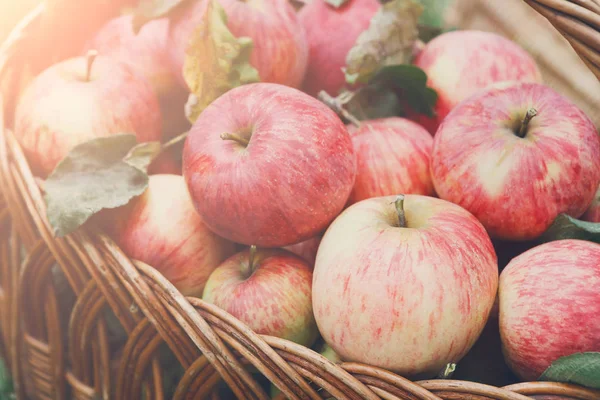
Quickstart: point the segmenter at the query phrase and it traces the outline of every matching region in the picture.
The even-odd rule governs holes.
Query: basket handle
[[[600,0],[524,0],[528,5],[548,20],[570,44],[581,59],[595,75],[600,81]]]

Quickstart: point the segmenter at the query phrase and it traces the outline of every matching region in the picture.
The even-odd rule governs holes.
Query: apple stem
[[[249,251],[248,271],[248,278],[254,271],[254,270],[255,264],[254,266],[255,257],[257,249],[256,245],[251,245]]]
[[[249,140],[240,136],[236,134],[226,133],[220,134],[220,138],[224,140],[231,140],[235,141],[244,146],[248,146],[249,142]]]
[[[526,136],[529,123],[537,114],[537,110],[534,108],[530,108],[525,115],[520,125],[519,132],[518,130],[517,136],[521,138],[523,138]]]
[[[398,195],[396,198],[395,203],[395,207],[398,215],[399,223],[399,227],[406,227],[406,218],[404,208],[404,204],[405,196],[403,195]]]
[[[345,104],[351,99],[354,94],[352,93],[345,93],[335,98],[330,95],[324,91],[320,91],[318,95],[318,99],[339,115],[346,119],[352,124],[358,128],[362,125],[356,117],[346,110],[343,106]]]
[[[87,65],[85,81],[88,82],[91,80],[91,72],[93,64],[95,60],[98,55],[98,51],[96,50],[89,50],[86,56],[87,60]]]

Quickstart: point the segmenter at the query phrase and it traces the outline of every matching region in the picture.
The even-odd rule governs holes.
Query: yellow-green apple
[[[586,211],[582,217],[583,220],[591,222],[600,223],[600,187],[599,187],[593,200],[591,204]]]
[[[342,359],[381,367],[409,377],[432,377],[448,363],[457,362],[469,351],[483,330],[496,297],[498,280],[497,258],[489,236],[479,221],[471,214],[459,206],[437,198],[419,195],[398,195],[367,199],[350,206],[337,217],[327,230],[320,244],[313,275],[313,307],[318,328],[324,339]]]
[[[288,0],[217,0],[227,14],[227,27],[235,37],[247,37],[253,40],[253,47],[250,57],[250,64],[257,69],[261,82],[277,83],[293,87],[299,87],[305,74],[308,58],[308,45],[304,29],[300,23],[293,7]],[[171,30],[171,44],[170,59],[172,67],[179,78],[184,84],[183,69],[186,50],[197,27],[202,21],[209,1],[203,0],[193,2],[188,6],[183,8],[173,16]]]
[[[51,66],[38,75],[28,86],[21,98],[16,109],[15,128],[15,135],[26,155],[34,173],[45,178],[74,146],[98,137],[126,133],[136,134],[138,142],[157,141],[161,138],[161,115],[157,97],[149,83],[125,65],[105,56],[94,57],[94,53],[90,52],[89,56],[71,58]]]
[[[163,139],[168,139],[189,129],[189,123],[185,115],[184,109],[188,96],[188,92],[185,87],[181,85],[172,70],[168,60],[169,48],[169,21],[165,18],[153,20],[143,25],[137,35],[133,29],[133,15],[129,14],[109,20],[97,33],[87,45],[85,49],[95,49],[101,54],[112,57],[119,61],[127,64],[133,71],[149,80],[159,98],[163,120]]]
[[[262,247],[283,247],[309,239],[322,232],[343,209],[354,183],[356,172],[356,159],[352,146],[352,142],[345,125],[335,113],[320,101],[297,89],[272,83],[253,83],[234,88],[218,98],[204,110],[194,124],[185,142],[183,153],[183,173],[196,208],[207,225],[219,235],[237,243]]]
[[[321,234],[304,241],[291,245],[290,245],[283,248],[299,256],[307,261],[311,267],[313,267],[320,242],[322,238]]]
[[[600,351],[600,281],[600,245],[587,241],[567,239],[545,243],[534,248],[513,259],[501,274],[499,286],[500,328],[503,350],[507,363],[520,378],[526,380],[537,380],[544,371],[558,358],[580,352]]]
[[[381,7],[381,2],[377,0],[348,0],[341,6],[337,8],[329,4],[324,0],[312,0],[301,9],[298,14],[301,22],[306,31],[309,47],[308,66],[302,87],[304,91],[315,96],[322,90],[334,96],[345,86],[345,77],[342,69],[346,64],[346,58],[348,53],[355,44],[360,34],[368,28],[372,18]]]
[[[256,333],[286,339],[308,347],[316,340],[318,333],[313,315],[311,298],[312,272],[306,261],[283,249],[255,249],[253,245],[251,248],[238,253],[224,261],[211,275],[205,287],[202,299],[223,309],[247,325]]]
[[[542,75],[534,58],[526,51],[516,43],[504,37],[494,33],[474,30],[459,30],[445,33],[431,40],[418,54],[414,60],[414,64],[424,70],[428,77],[427,85],[437,91],[438,97],[435,107],[436,117],[432,119],[422,115],[412,114],[416,121],[421,123],[434,135],[438,127],[447,114],[462,101],[476,92],[492,84],[507,81],[513,81],[542,82]]]
[[[149,176],[149,186],[143,194],[133,199],[126,205],[107,213],[103,225],[107,227],[108,232],[115,242],[130,258],[141,261],[157,269],[184,295],[200,297],[209,276],[223,261],[235,253],[234,244],[220,237],[207,228],[193,206],[185,182],[181,176],[164,174]]]
[[[580,217],[591,203],[600,182],[600,138],[591,120],[570,100],[543,84],[522,82],[497,84],[481,91],[464,101],[449,114],[440,127],[434,139],[431,168],[434,185],[439,197],[460,205],[476,216],[494,238],[516,241],[536,239],[545,231],[559,214],[566,213],[576,218]]]
[[[354,187],[349,200],[350,204],[369,198],[392,195],[396,193],[430,195],[434,194],[433,185],[430,174],[430,161],[433,144],[433,138],[423,127],[407,119],[396,117],[392,117],[361,122],[358,128],[353,125],[348,125],[348,130],[351,135],[357,160],[357,175]]]

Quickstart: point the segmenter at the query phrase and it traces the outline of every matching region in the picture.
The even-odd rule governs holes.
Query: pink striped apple
[[[560,240],[542,244],[514,258],[500,275],[499,291],[500,307],[500,331],[505,358],[508,364],[522,380],[536,380],[558,358],[580,352],[600,351],[600,274],[600,245],[582,240]]]
[[[414,60],[414,64],[424,70],[428,77],[428,85],[438,92],[438,98],[435,108],[437,116],[433,119],[417,115],[416,120],[428,128],[431,134],[435,134],[439,125],[452,109],[462,101],[476,92],[498,82],[511,81],[542,82],[542,75],[533,57],[516,43],[504,37],[494,33],[474,30],[461,30],[445,33],[433,39],[422,49]]]
[[[483,330],[495,300],[498,281],[497,259],[491,240],[481,223],[464,209],[447,201],[422,195],[372,197],[352,205],[337,217],[326,232],[320,244],[313,275],[313,306],[318,327],[324,339],[343,360],[359,362],[388,369],[405,376],[431,377],[439,372],[447,363],[459,361],[471,348]]]
[[[381,7],[381,2],[377,0],[348,0],[341,6],[337,8],[329,4],[324,0],[312,0],[299,11],[299,17],[302,24],[305,29],[310,49],[308,60],[308,65],[302,89],[315,97],[322,89],[335,97],[345,85],[345,77],[342,69],[346,64],[346,58],[348,53],[354,45],[360,34],[368,28],[372,18]]]
[[[591,120],[573,102],[543,84],[518,82],[497,84],[465,100],[448,115],[435,136],[431,168],[434,185],[439,197],[462,206],[476,216],[494,238],[517,241],[536,239],[548,228],[559,214],[565,213],[576,218],[580,217],[591,203],[600,182],[600,138]]]
[[[309,239],[322,232],[343,209],[354,184],[356,172],[356,162],[351,139],[344,124],[334,112],[318,100],[296,89],[272,83],[256,83],[241,86],[231,90],[210,104],[197,119],[186,140],[183,153],[183,172],[196,208],[207,225],[219,235],[237,243],[267,247],[283,247]]]
[[[253,47],[250,58],[250,62],[257,70],[262,82],[276,83],[299,88],[305,73],[308,60],[308,45],[305,32],[292,5],[286,0],[218,0],[219,4],[223,7],[227,16],[227,27],[235,37],[248,37],[253,40]],[[174,16],[171,29],[171,45],[170,59],[171,65],[181,82],[185,84],[183,77],[183,68],[186,49],[194,32],[203,19],[208,1],[203,0],[193,2]]]
[[[433,195],[434,191],[429,167],[433,142],[431,135],[422,126],[403,118],[393,117],[361,122],[360,127],[348,126],[348,130],[351,135],[357,159],[357,175],[354,187],[349,200],[350,204],[369,198],[392,195],[397,193],[410,194]]]
[[[200,297],[209,276],[225,259],[234,254],[235,250],[234,244],[218,236],[208,229],[194,209],[185,183],[181,175],[150,175],[147,190],[124,206],[107,215],[108,232],[115,242],[130,258],[138,260],[152,266],[160,272],[184,295]]]
[[[311,299],[312,275],[311,269],[305,260],[283,249],[257,249],[251,248],[234,255],[225,261],[211,274],[203,293],[203,300],[223,309],[247,325],[256,333],[273,336],[289,340],[305,346],[311,346],[316,339],[318,333],[313,315]]]
[[[600,223],[600,187],[599,187],[593,200],[591,204],[586,211],[582,217],[583,220],[591,222]]]

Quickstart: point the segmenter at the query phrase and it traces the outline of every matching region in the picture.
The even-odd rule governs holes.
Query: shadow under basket
[[[0,334],[2,357],[9,366],[18,399],[177,399],[271,399],[270,387],[278,388],[277,398],[304,399],[397,399],[420,400],[460,399],[523,400],[542,397],[585,400],[600,400],[600,392],[573,385],[548,382],[529,382],[500,387],[469,381],[441,379],[414,382],[382,369],[355,363],[333,363],[313,350],[282,339],[257,334],[226,312],[199,299],[184,297],[152,267],[128,258],[106,235],[85,228],[62,238],[55,238],[46,218],[45,205],[38,183],[11,131],[14,106],[19,90],[37,73],[64,55],[56,54],[60,46],[48,39],[48,26],[44,17],[49,11],[42,4],[23,20],[0,48],[0,226]],[[549,19],[580,53],[593,72],[598,73],[600,46],[600,3],[592,0],[575,2],[526,0],[540,13]],[[91,25],[82,16],[81,20],[54,24],[66,34],[76,35],[78,28]],[[589,4],[588,9],[576,4]]]

